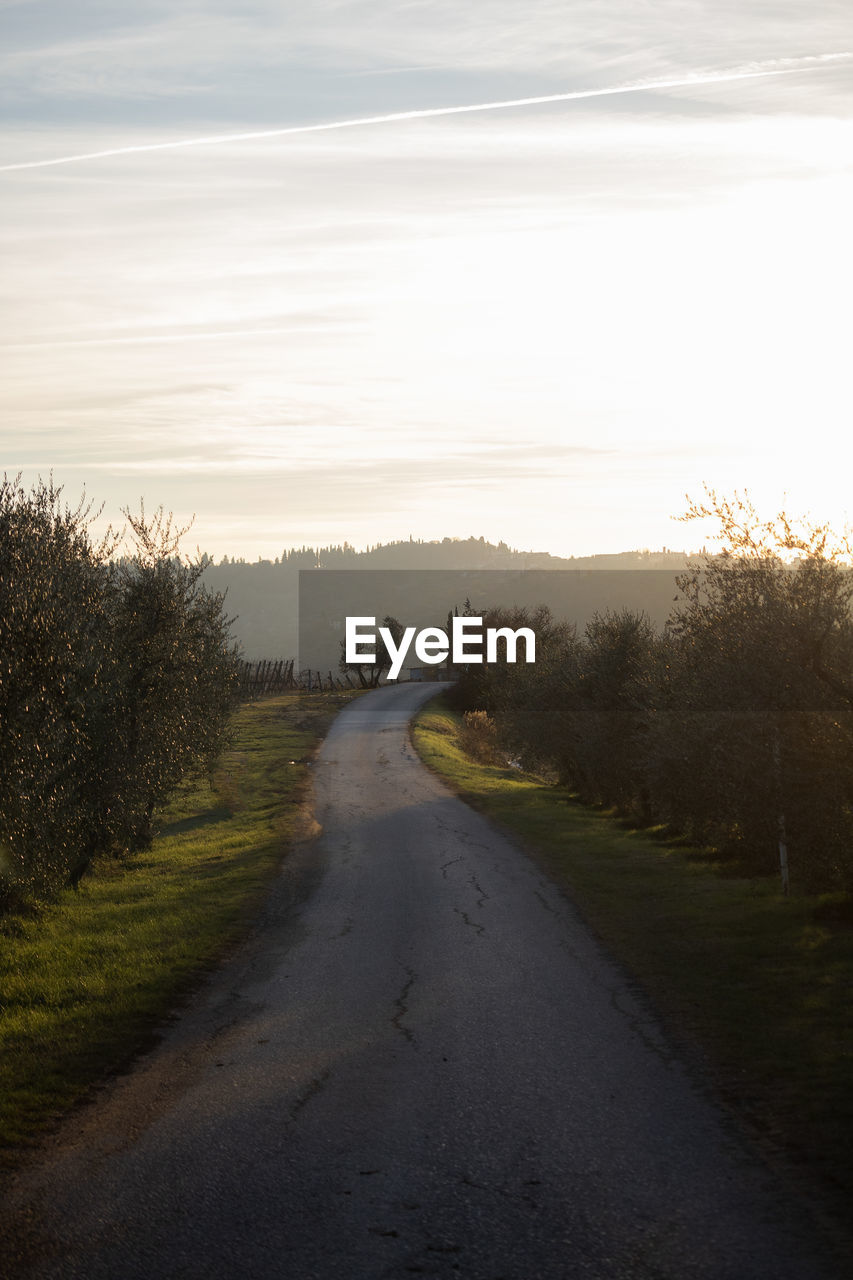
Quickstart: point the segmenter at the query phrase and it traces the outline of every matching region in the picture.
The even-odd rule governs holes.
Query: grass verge
[[[412,738],[423,760],[470,803],[508,830],[570,896],[613,956],[623,962],[652,999],[670,1033],[688,1054],[698,1055],[724,1100],[752,1129],[816,1175],[837,1206],[849,1213],[853,1178],[853,930],[826,922],[845,918],[844,901],[829,896],[784,898],[774,880],[737,877],[709,853],[663,839],[659,833],[630,830],[610,816],[578,804],[567,792],[511,770],[474,763],[458,743],[459,720],[440,698],[426,705],[416,719]]]
[[[241,706],[233,717],[233,748],[224,755],[213,778],[187,781],[159,817],[159,833],[150,849],[128,860],[98,867],[79,887],[29,913],[0,916],[0,1155],[5,1161],[89,1091],[89,1087],[150,1043],[157,1024],[206,968],[217,961],[246,930],[255,905],[291,842],[308,834],[307,763],[335,713],[352,694],[296,693]]]

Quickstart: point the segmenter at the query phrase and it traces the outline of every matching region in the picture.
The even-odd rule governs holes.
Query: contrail
[[[624,94],[779,76],[820,69],[828,63],[853,57],[851,51],[786,59],[775,59],[770,63],[751,64],[751,68],[722,70],[710,73],[696,73],[675,79],[639,82],[601,88],[458,106],[422,109],[306,125],[301,125],[256,131],[202,136],[174,141],[141,144],[34,161],[0,165],[0,172],[40,168],[140,153],[263,139],[344,129],[461,114],[490,111]],[[788,64],[780,68],[780,61]]]

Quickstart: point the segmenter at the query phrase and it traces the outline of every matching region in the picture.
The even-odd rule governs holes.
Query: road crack
[[[454,908],[455,912],[462,917],[465,925],[475,930],[478,936],[482,935],[485,931],[485,926],[472,920],[469,916],[468,913],[459,908]]]
[[[313,1078],[305,1090],[299,1095],[290,1108],[289,1117],[291,1122],[295,1121],[298,1115],[304,1108],[323,1088],[329,1080],[332,1071],[327,1068]]]
[[[394,1003],[397,1011],[391,1020],[392,1024],[410,1043],[414,1044],[415,1040],[412,1030],[403,1024],[402,1020],[408,1011],[407,999],[410,991],[416,979],[416,973],[410,968],[404,965],[404,970],[407,975],[407,979]]]
[[[476,875],[472,874],[470,877],[470,882],[479,896],[477,903],[478,910],[482,908],[489,897],[477,880]]]

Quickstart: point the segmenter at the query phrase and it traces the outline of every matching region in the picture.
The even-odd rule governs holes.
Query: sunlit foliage
[[[547,627],[536,666],[471,671],[460,683],[456,705],[494,715],[505,747],[574,789],[584,800],[612,807],[640,822],[665,822],[693,839],[732,853],[757,870],[770,871],[790,854],[791,876],[802,888],[853,888],[853,575],[848,564],[850,542],[824,525],[793,521],[784,513],[762,521],[745,495],[724,500],[708,489],[704,503],[692,503],[684,519],[715,521],[722,551],[703,557],[678,578],[678,595],[666,629],[658,634],[644,615],[629,610],[596,614],[580,637],[565,628]]]

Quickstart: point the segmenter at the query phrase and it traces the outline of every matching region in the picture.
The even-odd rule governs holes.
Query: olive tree
[[[851,546],[824,525],[793,521],[784,513],[762,521],[746,495],[724,500],[708,489],[705,501],[691,504],[685,519],[715,519],[723,552],[707,556],[679,579],[679,599],[668,626],[673,649],[651,753],[654,800],[664,814],[696,837],[738,849],[766,867],[778,856],[785,888],[789,847],[801,885],[850,883],[853,788],[853,638],[850,611],[853,582],[846,560]]]
[[[346,642],[342,640],[340,650],[339,669],[348,677],[350,672],[356,673],[361,688],[377,688],[385,674],[391,669],[394,660],[380,632],[377,632],[374,650],[375,657],[373,661],[347,661]],[[399,650],[406,628],[395,617],[387,615],[382,620],[381,627],[388,631],[395,647]]]
[[[28,494],[17,479],[4,478],[0,488],[0,895],[13,884],[25,892],[51,887],[74,875],[76,868],[91,857],[99,840],[102,807],[93,780],[98,768],[98,728],[109,694],[111,668],[109,612],[110,581],[106,565],[112,542],[94,543],[90,537],[91,511],[83,499],[75,509],[61,503],[61,489],[42,481]]]
[[[223,595],[206,591],[201,579],[208,562],[203,556],[191,562],[179,556],[179,544],[188,529],[174,527],[172,518],[160,508],[148,519],[142,505],[138,515],[125,511],[134,542],[134,554],[120,562],[114,572],[118,587],[114,597],[112,620],[116,649],[120,656],[115,673],[116,738],[120,746],[124,791],[116,800],[123,812],[123,835],[131,849],[150,841],[153,812],[194,763],[211,765],[221,746],[227,717],[237,691],[237,649],[229,640]]]
[[[117,537],[110,531],[100,543],[90,537],[93,517],[84,497],[75,509],[61,503],[61,489],[42,481],[28,494],[17,479],[0,483],[0,901],[49,891],[66,882],[75,884],[95,857],[135,847],[149,839],[153,811],[192,764],[210,762],[220,747],[235,688],[236,653],[229,641],[222,596],[206,592],[200,581],[206,561],[186,562],[176,553],[180,535],[160,509],[153,518],[128,516],[135,543],[134,554],[116,561]]]

